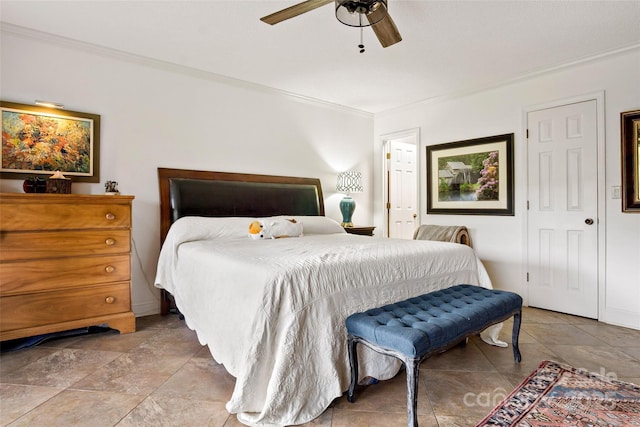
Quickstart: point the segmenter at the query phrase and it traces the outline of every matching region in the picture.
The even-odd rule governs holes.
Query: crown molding
[[[579,66],[606,58],[628,53],[636,50],[640,50],[640,43],[633,43],[633,44],[575,60],[570,62],[559,64],[532,72],[523,74],[516,77],[495,82],[480,87],[472,88],[468,88],[447,94],[426,99],[375,113],[375,117],[380,117],[389,114],[393,114],[415,108],[421,106],[466,97],[501,87],[525,81],[545,75]]]
[[[336,111],[357,115],[369,119],[373,119],[374,115],[370,112],[338,104],[333,103],[259,84],[171,62],[148,57],[78,40],[36,30],[0,21],[0,33],[9,34],[23,38],[47,43],[109,58],[196,78],[277,96],[282,96],[303,103]]]

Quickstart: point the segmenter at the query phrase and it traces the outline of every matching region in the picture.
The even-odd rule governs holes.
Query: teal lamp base
[[[342,227],[353,227],[352,216],[355,210],[356,204],[354,200],[349,196],[345,196],[341,201],[339,206],[343,217],[343,220],[341,224]]]

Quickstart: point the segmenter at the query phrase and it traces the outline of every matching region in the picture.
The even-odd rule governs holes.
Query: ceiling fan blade
[[[333,2],[333,0],[307,0],[274,13],[261,18],[262,21],[268,24],[273,25],[283,21],[297,16]]]
[[[367,16],[370,22],[378,22],[372,25],[373,30],[384,49],[385,48],[402,41],[402,38],[393,20],[385,8],[379,8],[379,10]],[[379,20],[379,14],[383,12],[386,16],[381,20]]]

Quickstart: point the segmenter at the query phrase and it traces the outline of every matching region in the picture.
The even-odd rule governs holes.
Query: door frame
[[[598,299],[598,319],[600,319],[605,310],[606,286],[606,265],[605,261],[606,253],[606,184],[605,180],[606,174],[605,141],[605,91],[598,91],[572,97],[564,98],[544,103],[527,106],[523,108],[522,119],[522,133],[525,143],[523,158],[523,186],[522,190],[526,197],[524,201],[523,240],[523,258],[524,274],[522,280],[522,286],[525,306],[529,303],[529,287],[527,279],[527,273],[529,264],[528,243],[528,233],[529,211],[526,205],[529,199],[528,166],[529,168],[528,147],[529,141],[527,137],[528,119],[528,114],[534,111],[559,107],[566,105],[596,100],[597,150],[597,202],[598,222],[597,265],[598,273],[597,277]]]
[[[421,167],[420,156],[421,141],[420,140],[420,128],[418,127],[385,134],[380,136],[382,152],[381,160],[382,182],[382,186],[381,190],[382,200],[384,230],[381,237],[389,237],[389,218],[387,206],[388,200],[387,188],[388,182],[388,166],[387,157],[389,141],[413,136],[415,141],[416,149],[416,187],[417,195],[416,206],[420,212],[422,199],[420,195],[422,194],[420,183],[422,171]],[[417,225],[421,225],[421,215],[418,213]]]

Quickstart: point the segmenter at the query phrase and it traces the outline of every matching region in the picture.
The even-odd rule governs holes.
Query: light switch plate
[[[611,189],[611,198],[614,199],[620,199],[621,197],[621,187],[619,186],[612,186]]]

